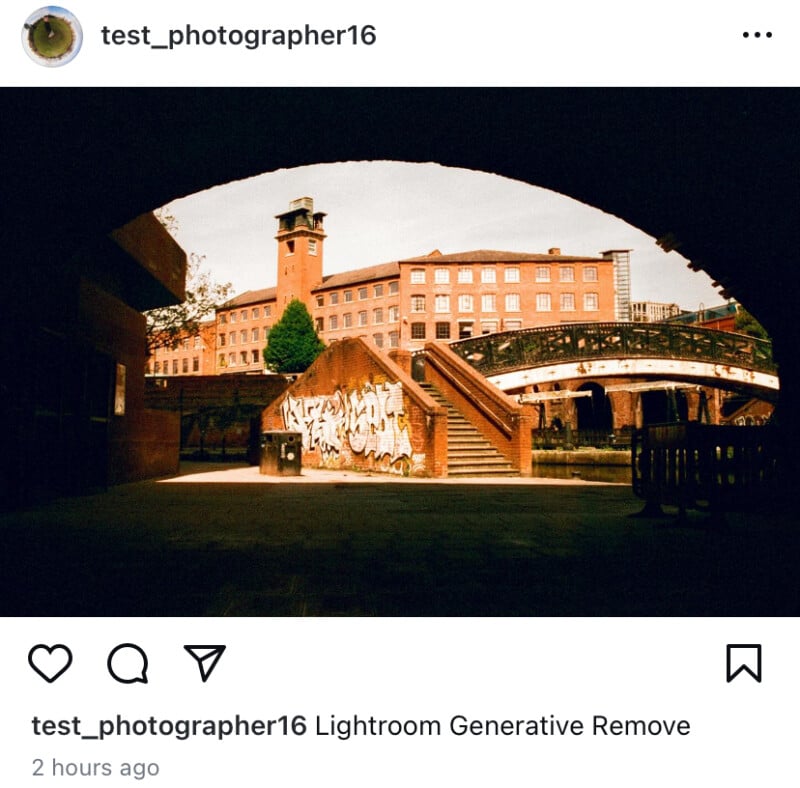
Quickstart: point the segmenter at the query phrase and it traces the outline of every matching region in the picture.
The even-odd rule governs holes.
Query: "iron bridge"
[[[746,335],[679,324],[663,324],[620,322],[604,322],[548,326],[496,333],[450,342],[449,348],[504,391],[556,381],[605,377],[636,377],[684,381],[741,391],[771,399],[775,399],[779,386],[776,364],[773,359],[771,342]]]

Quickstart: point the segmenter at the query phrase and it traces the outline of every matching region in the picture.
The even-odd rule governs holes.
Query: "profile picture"
[[[34,61],[46,67],[57,67],[69,63],[79,52],[82,42],[82,30],[76,17],[66,9],[56,6],[42,7],[29,16],[24,23],[22,35],[23,48]]]

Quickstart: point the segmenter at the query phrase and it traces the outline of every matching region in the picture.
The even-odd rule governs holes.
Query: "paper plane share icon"
[[[184,649],[196,660],[200,671],[202,682],[206,682],[214,670],[226,648],[226,645],[184,645]]]

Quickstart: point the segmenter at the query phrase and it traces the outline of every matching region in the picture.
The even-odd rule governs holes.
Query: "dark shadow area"
[[[33,616],[346,615],[406,616],[713,615],[728,616],[797,615],[799,607],[794,559],[800,536],[785,517],[730,515],[723,527],[710,527],[702,515],[691,512],[686,523],[628,518],[642,506],[626,486],[578,485],[315,484],[149,483],[120,486],[103,495],[75,498],[0,518],[0,614]]]

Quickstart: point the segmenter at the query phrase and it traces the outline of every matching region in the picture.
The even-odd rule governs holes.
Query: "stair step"
[[[484,477],[514,477],[519,475],[504,456],[487,440],[483,437],[477,428],[459,411],[431,384],[422,382],[421,387],[440,405],[447,409],[448,419],[448,476],[455,477],[479,476]]]

